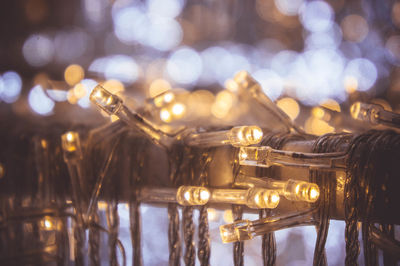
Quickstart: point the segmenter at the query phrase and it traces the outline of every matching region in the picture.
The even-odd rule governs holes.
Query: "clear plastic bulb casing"
[[[105,89],[100,85],[97,85],[93,90],[91,94],[90,95],[90,101],[94,103],[99,107],[110,115],[116,114],[118,111],[123,105],[123,101],[117,96],[111,93]]]
[[[307,153],[277,150],[267,146],[260,147],[240,147],[239,160],[240,165],[256,166],[261,167],[265,167],[267,168],[273,165],[284,166],[302,167],[324,169],[329,169],[333,170],[346,168],[346,158],[345,153],[338,152],[330,153]]]
[[[210,198],[210,192],[207,188],[203,187],[187,186],[180,186],[177,191],[176,193],[176,197],[177,201],[180,205],[187,206],[199,205],[203,205],[207,204]]]
[[[196,133],[192,133],[188,135],[185,139],[185,143],[190,146],[198,146],[209,147],[225,145],[240,146],[246,146],[250,145],[257,144],[262,140],[263,134],[262,130],[257,126],[241,126],[239,127],[234,127],[229,130],[212,132]]]
[[[174,141],[174,138],[159,130],[149,121],[148,121],[138,114],[136,113],[132,113],[123,103],[122,99],[106,90],[101,85],[97,85],[93,90],[90,96],[90,100],[94,103],[100,108],[105,111],[110,115],[115,115],[131,127],[138,130],[151,140],[156,144],[167,148],[171,146]]]
[[[247,187],[254,188],[258,187],[271,189],[287,199],[293,201],[300,201],[313,203],[317,201],[320,195],[320,190],[317,184],[299,180],[295,180],[291,179],[283,181],[269,178],[250,177],[239,173],[235,180],[235,186],[240,187]]]
[[[287,228],[303,225],[310,225],[315,224],[314,214],[316,211],[314,208],[314,210],[286,217],[270,217],[253,221],[245,220],[240,220],[230,224],[220,226],[220,233],[223,243],[227,243],[239,241],[250,240],[256,236],[263,235],[267,233]]]
[[[375,104],[370,104],[358,102],[355,102],[350,108],[351,115],[354,119],[370,123],[371,124],[376,125],[380,124],[391,127],[400,128],[400,114],[384,110],[382,106]]]
[[[288,131],[292,130],[300,134],[305,134],[305,132],[294,124],[288,115],[276,106],[274,102],[266,95],[264,93],[260,84],[246,71],[239,71],[235,76],[233,80],[228,83],[230,85],[228,89],[232,91],[236,91],[249,95],[253,100],[259,104],[271,114],[280,121],[280,123],[286,127]]]
[[[81,159],[82,157],[82,153],[79,135],[78,133],[73,131],[68,131],[70,132],[67,132],[61,136],[61,140],[62,148],[64,152],[64,157],[65,161]]]

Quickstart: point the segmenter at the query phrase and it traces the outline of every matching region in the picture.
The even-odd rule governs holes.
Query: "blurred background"
[[[301,127],[307,132],[318,135],[339,130],[327,110],[339,112],[345,117],[352,102],[359,100],[378,103],[388,110],[400,111],[400,2],[386,0],[352,1],[339,0],[323,1],[289,0],[73,0],[66,1],[45,0],[16,0],[0,2],[0,120],[5,125],[17,126],[28,120],[39,124],[66,123],[99,124],[110,118],[102,118],[88,100],[90,92],[98,82],[111,91],[135,98],[138,107],[146,100],[172,88],[180,88],[192,93],[202,91],[212,106],[210,115],[222,119],[237,106],[224,92],[225,83],[240,70],[248,70],[263,87],[264,92]],[[143,217],[144,265],[158,265],[168,262],[167,239],[167,221],[166,210],[144,205],[142,209]],[[311,265],[316,232],[312,226],[277,232],[278,265]],[[212,247],[211,264],[216,265],[230,265],[231,261],[224,261],[232,246],[220,243],[217,226],[232,219],[229,214],[213,210],[211,214]],[[342,265],[344,254],[344,223],[332,221],[327,246],[329,265]],[[261,264],[259,238],[246,245],[246,265]],[[124,226],[124,209],[121,204],[121,228]],[[125,234],[129,231],[126,215]],[[124,228],[119,232],[124,242]],[[347,131],[346,127],[341,126],[340,130]],[[155,219],[160,211],[159,219]]]

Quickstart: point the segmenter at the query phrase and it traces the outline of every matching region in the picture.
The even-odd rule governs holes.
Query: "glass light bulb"
[[[278,191],[269,189],[257,188],[250,188],[247,192],[247,201],[246,205],[251,208],[263,209],[265,208],[272,209],[277,207],[279,203],[280,199]]]
[[[355,102],[350,108],[350,111],[351,115],[354,119],[363,121],[368,122],[374,124],[378,124],[379,122],[379,113],[384,110],[381,106],[373,104],[368,104],[359,102]]]

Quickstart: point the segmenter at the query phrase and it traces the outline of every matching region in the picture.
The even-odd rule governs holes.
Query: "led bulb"
[[[235,75],[234,80],[240,88],[249,88],[254,86],[258,89],[261,89],[260,85],[257,83],[247,71],[240,71]]]
[[[97,85],[93,90],[91,94],[90,95],[90,100],[94,103],[99,107],[110,115],[117,113],[118,111],[122,106],[122,100],[117,96],[113,94],[105,89],[100,85]]]
[[[246,146],[250,145],[257,144],[262,140],[263,134],[262,129],[257,126],[243,126],[239,127],[235,127],[231,129],[228,133],[228,137],[231,144],[235,146]]]
[[[40,223],[40,227],[45,231],[52,231],[56,229],[57,225],[57,220],[54,218],[49,216],[45,216],[41,221]]]
[[[210,192],[207,188],[203,187],[187,186],[183,186],[179,187],[176,193],[176,199],[179,204],[184,206],[203,205],[204,205],[209,201],[210,197]]]
[[[381,106],[373,104],[368,104],[359,102],[355,102],[351,107],[350,110],[351,114],[354,119],[363,121],[368,122],[372,124],[378,124],[379,122],[379,113],[384,110]]]
[[[82,154],[80,140],[78,132],[70,131],[68,132],[67,132],[61,136],[62,148],[64,151],[64,157],[66,160],[73,159],[77,159],[82,157]]]
[[[277,207],[279,203],[280,199],[279,194],[277,191],[268,189],[258,188],[250,188],[247,192],[247,201],[246,205],[251,208],[263,209],[265,208],[272,209]]]
[[[312,203],[317,201],[319,197],[320,193],[320,191],[318,185],[316,184],[303,181],[289,180],[288,180],[285,185],[283,193],[286,198],[290,200],[311,202]]]
[[[230,224],[220,226],[220,233],[222,240],[223,243],[227,243],[240,241],[252,239],[253,237],[250,230],[251,226],[250,221],[248,220],[241,220]]]

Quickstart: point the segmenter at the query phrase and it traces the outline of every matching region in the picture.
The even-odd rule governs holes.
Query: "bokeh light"
[[[174,81],[179,84],[183,84],[188,85],[195,83],[200,76],[202,71],[202,61],[200,56],[195,50],[188,47],[182,47],[172,53],[172,54],[169,58],[167,64],[167,71],[170,78]]]
[[[23,54],[26,61],[31,65],[35,67],[40,67],[45,65],[49,63],[53,59],[54,53],[54,46],[53,42],[47,35],[41,34],[35,34],[28,37],[23,46]]]
[[[54,101],[49,98],[45,93],[43,89],[40,85],[36,85],[38,86],[33,87],[29,93],[28,98],[28,100],[29,104],[33,111],[40,115],[46,116],[52,114],[53,109],[55,105]]]

